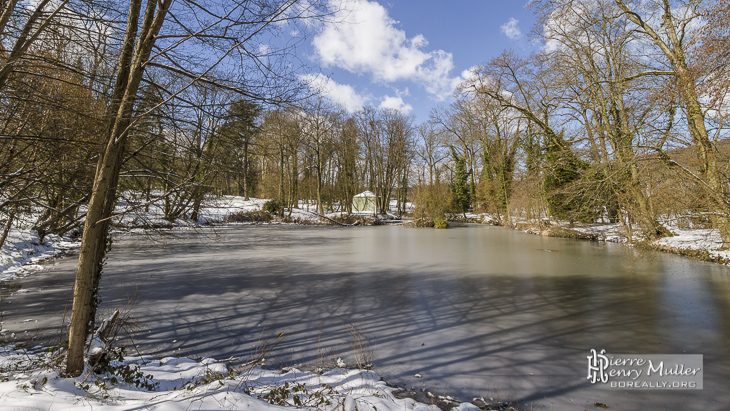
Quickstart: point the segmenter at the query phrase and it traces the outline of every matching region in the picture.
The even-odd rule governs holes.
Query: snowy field
[[[374,372],[340,368],[318,372],[303,372],[293,368],[282,372],[253,368],[237,373],[221,363],[209,358],[198,361],[185,358],[161,358],[138,357],[127,359],[123,365],[135,367],[151,390],[140,388],[132,384],[112,380],[121,378],[110,374],[86,373],[77,378],[61,378],[55,370],[36,366],[30,371],[17,370],[7,381],[0,382],[0,402],[3,410],[147,410],[170,411],[205,410],[279,410],[286,406],[308,409],[339,411],[371,410],[388,411],[414,410],[418,411],[437,410],[435,406],[416,402],[411,399],[398,399],[392,394],[397,389],[388,386]],[[21,368],[37,363],[46,363],[52,360],[52,354],[30,354],[6,348],[0,350],[0,368]],[[457,411],[472,411],[480,408],[470,403],[464,403],[452,408]]]
[[[0,281],[8,281],[23,275],[27,275],[43,269],[39,263],[43,261],[78,248],[79,243],[69,238],[64,238],[54,235],[49,235],[41,242],[36,232],[26,229],[13,229],[9,233],[5,243],[0,253]]]

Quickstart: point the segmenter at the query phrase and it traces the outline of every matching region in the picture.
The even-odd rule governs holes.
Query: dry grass
[[[226,218],[226,223],[240,223],[245,222],[262,223],[266,223],[272,221],[273,217],[270,213],[263,211],[250,211],[248,212],[239,212],[231,214]]]
[[[367,335],[367,332],[360,326],[356,324],[344,324],[350,336],[349,343],[349,348],[353,356],[358,369],[363,370],[370,370],[373,368],[374,358],[374,352],[371,348]]]

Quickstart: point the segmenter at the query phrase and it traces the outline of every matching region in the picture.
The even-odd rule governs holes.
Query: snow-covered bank
[[[639,232],[634,232],[630,239],[625,229],[620,223],[604,224],[582,224],[576,223],[572,225],[566,222],[556,223],[543,227],[538,227],[533,224],[520,221],[512,225],[515,229],[531,234],[559,237],[574,238],[582,238],[579,234],[573,237],[572,233],[578,233],[590,240],[623,243],[630,246],[638,244],[645,248],[684,255],[707,261],[711,261],[730,265],[730,250],[722,250],[723,243],[718,229],[682,229],[673,224],[665,223],[665,227],[672,233],[672,237],[666,237],[646,243],[641,237]],[[490,217],[474,216],[488,223],[493,223]]]
[[[26,367],[32,364],[45,364],[52,359],[52,354],[31,354],[6,348],[0,351],[0,399],[4,410],[147,410],[169,411],[198,409],[205,410],[279,410],[285,405],[307,409],[348,411],[363,410],[395,411],[408,410],[424,411],[440,409],[435,406],[416,402],[411,399],[399,399],[393,394],[398,390],[385,384],[375,372],[341,368],[317,372],[304,372],[293,368],[283,372],[254,368],[235,373],[224,364],[209,358],[197,361],[186,358],[161,358],[140,357],[127,359],[124,364],[139,366],[139,372],[147,377],[146,383],[155,388],[150,391],[125,383],[117,382],[118,378],[110,374],[85,374],[77,378],[61,378],[56,370],[47,366]],[[462,403],[452,410],[463,411],[480,410],[472,403]]]
[[[48,235],[41,241],[36,231],[24,229],[11,229],[0,253],[0,281],[7,281],[43,269],[39,263],[50,258],[78,249],[79,243],[69,237],[62,238],[56,235]]]
[[[671,252],[730,265],[730,249],[722,250],[723,243],[719,231],[715,229],[685,229],[671,228],[674,237],[667,237],[654,241],[651,245],[656,249]]]
[[[120,201],[116,206],[113,221],[113,230],[142,230],[152,228],[162,228],[169,229],[194,227],[212,224],[217,225],[226,224],[229,217],[237,213],[249,213],[261,211],[263,206],[269,200],[254,198],[246,199],[236,196],[222,196],[209,199],[202,206],[197,221],[178,220],[173,223],[164,219],[163,204],[151,203],[146,209],[133,202]],[[41,240],[37,232],[31,229],[33,218],[19,221],[11,230],[0,252],[0,281],[7,281],[44,269],[39,263],[45,260],[74,251],[79,247],[79,240],[70,235],[65,237],[49,234]],[[299,207],[292,210],[289,221],[311,224],[325,224],[317,214],[309,211],[316,207],[300,202]],[[340,216],[340,213],[331,213],[328,217]]]

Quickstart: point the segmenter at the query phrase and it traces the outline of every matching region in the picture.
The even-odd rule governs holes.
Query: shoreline
[[[624,228],[618,223],[570,224],[566,222],[557,222],[547,226],[517,220],[508,225],[495,224],[493,218],[486,214],[476,215],[471,214],[464,218],[460,216],[449,221],[454,228],[469,224],[478,224],[505,227],[527,234],[558,238],[618,243],[639,249],[675,254],[695,260],[730,266],[730,250],[720,250],[719,230],[713,229],[681,229],[670,226],[666,227],[675,235],[651,241],[637,239],[633,241],[623,232]],[[140,224],[138,219],[131,220],[123,218],[115,224],[109,234],[120,235],[135,233],[148,234],[242,226],[276,226],[289,225],[294,226],[349,227],[390,225],[407,227],[430,228],[416,223],[424,219],[406,218],[399,219],[391,214],[388,219],[373,215],[332,213],[326,216],[296,208],[298,218],[282,217],[255,210],[240,210],[239,213],[254,216],[249,220],[231,220],[232,213],[204,217],[197,222],[182,220],[151,224],[149,219]],[[0,281],[9,282],[44,269],[45,264],[56,259],[75,255],[81,241],[74,232],[65,236],[48,235],[42,242],[32,230],[13,229],[0,255]],[[262,218],[263,213],[269,217]]]
[[[667,227],[674,236],[666,237],[650,241],[641,239],[632,240],[623,232],[624,228],[618,223],[573,224],[571,227],[568,222],[558,222],[546,227],[541,227],[537,224],[518,221],[508,225],[501,225],[484,222],[479,224],[487,224],[509,228],[528,234],[557,238],[603,242],[612,242],[639,249],[675,254],[696,260],[730,266],[730,250],[722,250],[720,246],[722,242],[719,238],[719,229],[681,229],[671,226]]]

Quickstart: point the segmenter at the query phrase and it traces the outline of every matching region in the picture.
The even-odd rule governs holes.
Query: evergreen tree
[[[258,124],[258,119],[262,112],[262,108],[254,102],[245,100],[240,100],[233,103],[229,110],[226,121],[221,131],[225,135],[238,141],[238,146],[235,151],[237,155],[242,163],[240,173],[242,181],[242,189],[244,198],[248,200],[252,187],[254,183],[253,179],[255,171],[252,168],[249,159],[251,146],[255,144],[254,140],[260,131]]]
[[[469,181],[469,173],[466,166],[466,160],[464,157],[460,157],[452,145],[451,149],[452,157],[455,164],[455,176],[452,185],[452,202],[455,209],[462,213],[466,213],[471,204],[471,191]]]
[[[544,189],[550,214],[560,220],[590,222],[594,219],[596,214],[593,202],[587,200],[585,195],[573,184],[580,179],[583,172],[590,167],[588,163],[578,158],[572,151],[561,133],[556,139],[548,142],[545,158],[547,168],[544,180]]]

